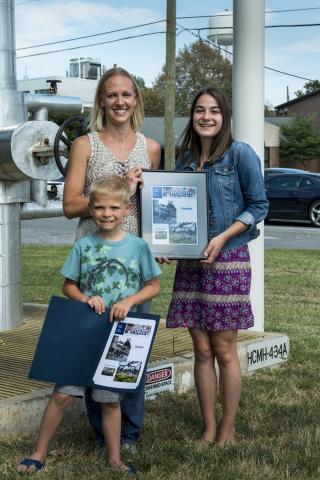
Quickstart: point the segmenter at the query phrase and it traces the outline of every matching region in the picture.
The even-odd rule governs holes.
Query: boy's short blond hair
[[[129,204],[130,202],[130,192],[129,187],[126,181],[121,176],[114,175],[107,176],[101,177],[93,182],[90,189],[89,202],[89,206],[92,205],[99,195],[112,195],[120,198],[124,203]]]

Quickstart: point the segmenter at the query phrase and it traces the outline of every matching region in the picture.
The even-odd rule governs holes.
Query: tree
[[[312,160],[320,157],[320,129],[313,126],[313,116],[296,116],[288,123],[281,126],[280,132],[281,136],[280,143],[280,154],[281,158],[291,161],[299,161],[303,163],[305,169],[310,170],[310,164]]]
[[[211,86],[221,89],[227,96],[231,102],[232,89],[231,85],[232,73],[232,67],[230,61],[224,58],[217,49],[211,47],[202,41],[198,41],[185,47],[179,51],[176,59],[176,115],[188,115],[192,101],[195,95],[200,89]],[[164,64],[162,71],[153,84],[152,91],[147,93],[148,99],[152,108],[152,114],[145,103],[145,109],[146,115],[157,115],[162,116],[164,108],[164,99],[166,92],[166,68]]]
[[[320,89],[320,81],[318,80],[313,80],[306,83],[305,83],[304,87],[303,87],[305,91],[301,90],[297,90],[295,93],[296,97],[301,97],[312,92],[317,90]]]
[[[153,88],[146,87],[140,91],[142,96],[144,107],[145,115],[150,116],[164,116],[164,99],[155,92]]]
[[[145,82],[143,78],[142,77],[133,75],[133,77],[139,88],[141,90],[146,88]]]
[[[268,102],[265,104],[264,111],[265,118],[267,116],[275,116],[276,114],[274,107]]]

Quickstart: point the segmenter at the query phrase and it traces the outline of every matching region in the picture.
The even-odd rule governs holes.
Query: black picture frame
[[[140,223],[140,236],[146,240],[153,254],[157,257],[166,257],[172,259],[205,259],[203,253],[208,243],[208,184],[206,172],[177,171],[143,170],[143,176],[144,185],[140,190],[140,206],[141,210]]]

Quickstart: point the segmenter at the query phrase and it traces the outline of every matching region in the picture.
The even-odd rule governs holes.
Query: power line
[[[16,7],[17,6],[25,4],[32,3],[37,1],[39,0],[26,0],[26,1],[18,3],[16,3]]]
[[[269,11],[265,11],[266,14],[273,13],[293,12],[301,11],[305,11],[320,10],[320,7],[307,7],[305,8],[291,9],[273,10]]]
[[[123,37],[119,39],[111,40],[108,41],[68,48],[64,49],[60,49],[52,51],[44,52],[17,57],[17,59],[26,58],[65,51],[75,50],[76,49],[105,44],[136,38],[163,33],[161,34],[167,33],[164,31],[159,31],[157,32],[152,32],[144,34],[140,34],[135,36]],[[203,40],[199,32],[199,31],[203,29],[197,29],[198,35],[194,34],[192,30],[194,30],[182,26],[177,23],[177,25],[181,30],[187,31],[193,35],[200,40],[205,42],[226,53],[233,55],[233,53],[226,49],[225,49],[211,41],[207,40]],[[281,74],[305,80],[312,81],[313,79],[308,78],[293,74],[269,67],[265,66],[264,68]]]
[[[94,46],[105,44],[147,36],[167,33],[164,31],[160,31],[156,32],[151,32],[134,36],[124,37],[118,39],[79,46],[43,52],[27,55],[17,57],[17,59],[26,58],[54,53],[56,53]],[[225,49],[209,40],[203,40],[200,34],[200,30],[208,30],[208,27],[195,29],[193,28],[187,28],[177,24],[181,30],[178,34],[180,34],[182,31],[186,31],[190,33],[200,40],[212,45],[216,48],[229,54],[234,55],[229,50]],[[61,41],[38,45],[36,46],[43,46],[58,43],[62,43],[83,38],[87,38],[104,34],[117,32],[149,25],[163,22],[165,19],[136,26],[127,27],[123,29],[118,29],[113,31],[107,32]],[[313,81],[313,79],[308,78],[293,74],[269,67],[265,66],[265,69],[289,76],[309,81]],[[315,26],[319,26],[320,24],[298,24],[294,25],[282,25],[266,26],[266,28],[284,27]],[[37,47],[35,46],[31,47],[24,47],[16,50],[20,50]],[[192,30],[197,30],[198,35],[194,34]],[[187,18],[185,17],[176,17],[179,18]],[[29,0],[33,2],[37,0]],[[189,17],[193,19],[197,17]],[[227,27],[219,27],[222,28],[229,28]]]
[[[141,34],[134,36],[123,37],[118,39],[101,42],[79,46],[62,49],[55,50],[27,55],[16,57],[18,59],[44,55],[54,53],[73,50],[93,46],[106,44],[110,43],[114,43],[120,41],[132,39],[141,37],[150,36],[148,35],[164,34],[167,32],[165,31],[159,31],[157,32],[153,32],[142,34]]]
[[[15,49],[18,51],[40,47],[69,42],[83,39],[105,35],[124,31],[142,27],[156,24],[165,22],[165,20],[161,20],[138,25],[99,33],[84,36],[76,37],[69,39],[46,43],[34,45],[32,46],[22,47]],[[293,24],[271,25],[266,25],[265,28],[298,27],[309,27],[320,26],[320,23],[310,23],[308,24]],[[197,31],[210,30],[213,28],[211,27],[190,28],[186,29],[184,27],[180,26],[182,29],[190,31]],[[232,27],[219,27],[219,30],[228,29],[232,29]],[[98,43],[96,44],[85,45],[87,46],[92,46],[102,44]],[[64,50],[54,50],[53,53],[55,53]],[[44,54],[50,53],[52,52],[46,52]],[[25,57],[16,57],[19,58],[26,58]],[[141,34],[142,37],[146,34]],[[82,48],[80,47],[73,47],[76,48]],[[180,30],[179,34],[182,32]],[[132,38],[139,37],[137,36]]]
[[[268,70],[272,71],[289,76],[304,80],[310,81],[314,81],[314,79],[312,79],[300,76],[295,74],[291,74],[287,72],[284,72],[280,70],[265,66],[264,68]]]
[[[165,20],[161,20],[159,21],[155,21],[138,25],[109,31],[84,36],[76,37],[69,39],[52,42],[34,45],[25,47],[18,48],[15,50],[23,50],[30,49],[38,47],[47,46],[55,44],[57,44],[69,42],[82,39],[100,36],[112,33],[120,32],[133,29],[165,22]]]
[[[320,23],[307,23],[305,24],[283,24],[269,25],[265,25],[264,29],[265,28],[284,28],[288,27],[292,28],[299,27],[309,27],[320,26]],[[190,30],[200,31],[207,30],[211,30],[214,28],[212,27],[202,27],[198,28],[190,28]],[[232,30],[233,28],[232,26],[222,27],[218,27],[219,30],[223,30],[227,29],[228,30]]]
[[[192,30],[189,29],[177,24],[180,28],[182,28],[186,31],[187,31],[200,40],[214,46],[216,48],[220,50],[233,56],[233,52],[231,52],[228,50],[223,48],[211,41],[206,39],[204,41],[198,32],[198,35],[194,34]],[[286,72],[270,67],[264,66],[265,69],[268,70],[288,76],[300,79],[309,81],[313,81],[315,79],[312,79],[293,74]]]
[[[166,22],[166,19],[162,19],[162,20],[150,22],[133,26],[123,28],[89,35],[84,36],[76,37],[69,39],[51,42],[18,48],[15,50],[22,50],[63,43],[69,42],[82,39],[105,35],[107,34],[119,32],[151,25]],[[265,14],[274,13],[288,12],[305,11],[316,10],[320,10],[320,7],[307,7],[309,8],[291,9],[279,10],[265,11]],[[229,14],[210,15],[190,16],[185,16],[177,17],[177,20],[182,19],[186,19],[207,18],[228,16],[229,18],[232,13],[231,10]],[[275,25],[265,26],[265,28],[274,28],[292,26],[290,27],[311,26],[318,26],[319,24],[294,24],[290,25]],[[35,2],[39,0],[27,0],[16,5]],[[202,30],[208,29],[211,27],[203,27]],[[219,27],[220,29],[229,28],[231,27]]]
[[[318,7],[310,7],[294,9],[271,10],[269,10],[264,12],[265,14],[278,13],[292,12],[305,11],[320,10],[320,6]],[[187,16],[177,17],[177,19],[186,19],[201,18],[222,17],[226,16],[230,17],[233,13],[230,9],[229,13],[225,13],[208,15],[191,16]]]

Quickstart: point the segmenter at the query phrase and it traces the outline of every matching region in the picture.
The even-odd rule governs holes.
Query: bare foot
[[[30,475],[34,473],[43,469],[44,465],[45,457],[44,455],[40,455],[35,452],[28,457],[24,459],[17,465],[16,470],[21,473]]]
[[[205,430],[202,435],[201,438],[201,443],[208,444],[210,444],[214,442],[216,437],[216,433],[215,429],[213,430]]]
[[[224,447],[228,446],[235,445],[236,441],[235,440],[235,429],[230,430],[232,431],[220,431],[217,438],[216,442],[218,446],[223,448]]]
[[[110,464],[109,465],[113,471],[116,471],[120,472],[134,474],[134,476],[137,472],[137,471],[136,467],[132,466],[129,466],[121,462],[119,463],[112,461],[108,463]]]

